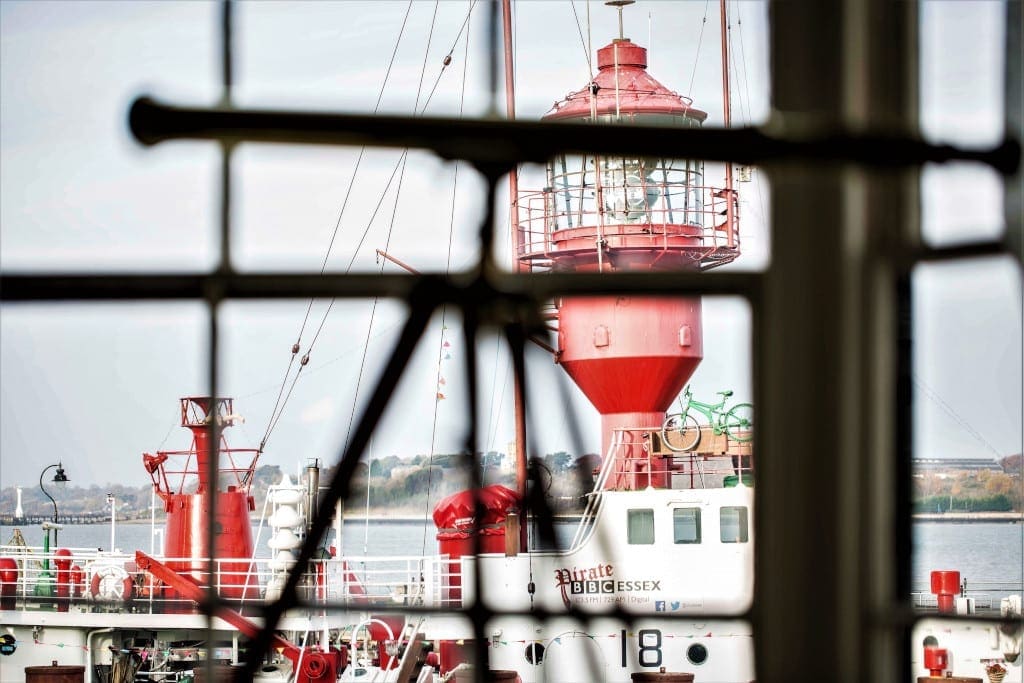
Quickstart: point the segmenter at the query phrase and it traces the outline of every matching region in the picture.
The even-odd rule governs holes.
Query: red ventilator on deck
[[[937,597],[938,611],[943,614],[952,614],[955,609],[955,597],[960,593],[960,572],[953,570],[939,570],[931,572],[930,577],[931,592]]]
[[[929,671],[929,675],[933,677],[941,677],[944,670],[948,668],[948,653],[946,649],[933,646],[924,646],[924,665]]]
[[[505,553],[505,521],[509,514],[518,511],[520,504],[519,495],[514,491],[502,485],[489,485],[478,490],[475,498],[472,490],[455,493],[439,501],[433,512],[433,519],[438,530],[436,537],[439,542],[439,552],[454,560],[475,554],[477,542],[481,553]],[[455,561],[447,564],[442,583],[448,587],[448,598],[456,605],[461,599],[461,562]],[[476,518],[476,499],[479,499],[482,510],[480,519]]]

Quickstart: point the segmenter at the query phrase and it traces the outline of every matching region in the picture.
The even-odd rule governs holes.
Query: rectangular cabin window
[[[727,506],[720,509],[720,537],[722,543],[744,543],[748,542],[748,512],[746,506]]]
[[[653,509],[635,509],[628,511],[628,527],[627,532],[628,544],[634,545],[641,544],[653,544],[655,539],[654,530],[654,516]]]
[[[673,510],[673,535],[675,544],[697,544],[701,543],[701,513],[699,508],[679,508]]]

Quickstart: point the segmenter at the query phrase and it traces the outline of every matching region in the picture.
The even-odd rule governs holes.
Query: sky
[[[218,155],[214,144],[182,142],[143,149],[125,128],[128,106],[141,93],[178,103],[209,105],[219,98],[218,7],[202,2],[120,3],[0,2],[0,268],[7,272],[93,269],[150,272],[210,269],[217,259]],[[207,315],[201,304],[4,305],[0,310],[0,486],[34,486],[43,467],[61,460],[74,484],[145,481],[141,453],[188,446],[188,433],[177,427],[178,397],[206,393]],[[413,152],[403,168],[399,150],[369,150],[358,165],[357,149],[242,145],[233,157],[233,263],[241,270],[332,270],[379,271],[373,250],[380,248],[423,270],[465,267],[473,257],[482,183],[471,170]],[[271,435],[262,462],[293,470],[312,456],[332,463],[406,313],[398,302],[336,302],[325,318],[326,301],[310,302],[229,302],[221,308],[222,387],[246,422],[227,434],[233,447],[254,447],[263,439],[297,337],[312,356]],[[996,457],[1021,451],[1021,297],[1019,273],[1007,259],[921,267],[915,272],[916,456]],[[235,103],[239,106],[374,112],[407,2],[257,2],[236,5]],[[922,126],[930,139],[987,145],[1001,136],[1001,11],[998,3],[925,3],[922,18]],[[467,32],[460,33],[470,2],[440,2],[413,2],[378,110],[409,115],[438,82],[425,112],[434,115],[483,115],[489,108],[484,6],[474,8]],[[452,451],[460,447],[466,415],[463,341],[451,312],[436,317],[370,449],[370,457]],[[617,34],[615,13],[600,2],[516,2],[517,116],[533,120],[588,80],[585,41],[595,50]],[[625,11],[626,34],[650,49],[649,71],[709,114],[708,125],[721,125],[718,22],[714,2],[641,2]],[[982,170],[929,169],[923,182],[925,235],[933,244],[997,236],[1002,228],[998,181]],[[539,451],[597,452],[600,440],[597,416],[545,353],[536,348],[528,361],[535,441]],[[704,299],[704,360],[691,381],[698,399],[731,388],[739,402],[751,398],[750,313],[742,299]],[[734,123],[763,122],[770,118],[765,4],[733,3]],[[510,369],[500,346],[491,338],[480,343],[483,447],[503,450],[512,437]],[[758,271],[768,266],[768,180],[759,175],[741,188],[744,255],[732,268]],[[525,169],[521,187],[537,187],[537,169]],[[582,445],[571,440],[570,411],[584,436]],[[454,61],[442,72],[442,59],[451,49]],[[339,238],[327,251],[336,224]]]

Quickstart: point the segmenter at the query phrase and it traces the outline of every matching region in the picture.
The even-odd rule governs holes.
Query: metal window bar
[[[4,274],[0,282],[0,301],[50,301],[198,299],[210,309],[210,388],[217,396],[218,304],[226,298],[262,298],[394,296],[408,300],[412,311],[384,373],[339,464],[309,538],[316,540],[322,533],[432,311],[446,301],[460,306],[466,321],[467,349],[482,322],[530,327],[540,316],[494,321],[478,316],[499,306],[534,313],[553,294],[625,292],[739,294],[751,301],[754,313],[755,387],[761,415],[761,492],[758,499],[757,591],[748,618],[755,628],[755,664],[760,680],[798,679],[809,671],[831,671],[838,680],[909,679],[908,631],[919,616],[902,608],[909,596],[910,341],[909,266],[919,261],[1006,253],[1003,242],[937,249],[922,248],[916,237],[916,215],[886,183],[907,191],[923,163],[957,160],[986,164],[1009,178],[1019,172],[1020,147],[1012,136],[991,150],[969,150],[921,142],[916,136],[916,65],[916,6],[849,0],[845,10],[780,2],[772,4],[773,92],[779,114],[804,113],[811,124],[780,136],[753,129],[667,131],[644,127],[591,127],[557,124],[242,111],[230,106],[232,13],[227,3],[222,16],[224,96],[219,109],[171,108],[141,98],[131,109],[131,123],[138,140],[148,144],[171,139],[214,139],[222,148],[221,262],[216,272],[161,275],[67,274]],[[413,147],[472,162],[489,181],[488,211],[480,231],[480,268],[457,275],[350,276],[236,273],[230,261],[230,168],[233,145],[243,141]],[[566,275],[508,275],[492,265],[494,189],[501,175],[519,162],[545,160],[560,153],[623,154],[737,161],[765,166],[773,175],[773,264],[766,273]],[[898,117],[897,134],[852,132],[841,115],[855,79],[836,90],[833,77],[857,62],[858,56],[844,52],[842,36],[867,46],[864,103]],[[852,182],[861,183],[875,203],[861,199],[863,207],[889,212],[888,224],[904,234],[868,234],[870,249],[856,250],[839,239],[852,222],[840,212]],[[860,426],[868,437],[840,450],[836,462],[821,463],[817,443],[786,438],[780,399],[841,440]],[[281,601],[270,606],[251,666],[257,662],[284,610],[299,603],[294,590],[315,546],[306,543]],[[883,359],[864,351],[848,357],[828,345],[862,323]],[[784,485],[808,493],[821,484],[822,474],[837,495],[815,500],[812,520],[809,501],[786,505],[778,496]],[[1019,26],[1009,31],[1008,91],[1020,93]],[[483,628],[491,613],[477,603],[466,610],[478,637],[478,664],[487,662]],[[831,299],[817,310],[787,308],[788,298],[809,290]],[[854,481],[867,489],[868,510],[841,493],[840,481]],[[895,568],[862,560],[841,564],[862,548],[895,559]],[[839,378],[828,396],[812,396],[820,375]],[[821,537],[846,529],[848,538],[823,551]],[[203,604],[211,631],[217,596]],[[1008,3],[1009,26],[1019,19],[1020,3]],[[1020,228],[1010,225],[1007,240],[1020,245]],[[882,444],[873,458],[857,447]],[[878,122],[853,106],[860,123]],[[467,441],[472,447],[476,435],[473,421]],[[895,413],[895,425],[878,413]],[[847,580],[863,591],[845,591]],[[793,395],[806,397],[794,407]]]

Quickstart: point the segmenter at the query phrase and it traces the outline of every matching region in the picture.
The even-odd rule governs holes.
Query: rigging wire
[[[698,67],[703,36],[704,31],[707,24],[710,0],[706,0],[704,13],[698,38],[693,68],[690,81],[687,92],[687,96],[692,96],[696,73]]]
[[[398,172],[398,182],[395,197],[395,204],[397,208],[405,173],[406,165],[409,149],[404,149],[384,191],[361,237],[354,250],[345,271],[350,272],[381,206],[396,172]],[[423,62],[413,109],[413,116],[421,115],[429,103],[429,98],[424,104],[422,110],[419,103],[422,95],[424,82],[437,16],[440,0],[436,0],[427,39]],[[310,344],[310,349],[315,344],[337,299],[332,297]],[[387,238],[389,245],[394,223],[394,212]],[[444,64],[441,71],[443,73],[448,64]]]
[[[461,162],[456,161],[454,168],[447,254],[445,268],[445,274],[450,273],[451,267],[458,180],[458,176]],[[432,425],[430,453],[428,458],[425,508],[429,509],[431,492],[433,465],[435,452],[438,412],[440,404],[440,397],[435,397]],[[442,355],[444,351],[447,309],[447,304],[441,306],[441,332],[438,344],[438,359],[435,389],[440,386]],[[464,52],[462,82],[460,95],[459,118],[463,118],[470,35],[467,29]],[[421,555],[425,555],[427,539],[427,525],[424,525],[424,530],[421,548]]]
[[[304,373],[304,377],[308,377],[321,371],[345,358],[354,352],[363,348],[361,344],[360,345],[351,347],[328,360],[314,366],[311,361],[309,368]],[[246,394],[238,395],[238,399],[246,399],[265,394],[275,389],[277,385],[271,385],[261,388],[255,389]],[[400,323],[395,323],[377,332],[374,336],[375,339],[395,332],[400,327]]]
[[[376,318],[376,314],[381,297],[374,297],[367,329],[366,337],[363,347],[350,414],[344,442],[347,449],[354,423],[357,404],[370,347],[370,342]],[[393,231],[398,204],[400,190],[399,186],[392,208],[392,213],[386,238],[385,249],[386,253]],[[403,154],[401,169],[404,175],[405,163],[408,154]],[[382,275],[385,264],[383,260],[380,260],[380,272]]]
[[[477,0],[472,0],[469,7],[465,18],[451,46],[442,61],[442,68],[435,80],[424,106],[426,108],[433,96],[443,75],[445,70],[451,63],[453,53],[459,42],[464,31],[467,30],[473,9],[475,7]],[[468,58],[468,50],[464,58],[464,68]]]
[[[747,125],[752,125],[752,101],[750,95],[749,74],[745,54],[742,25],[742,18],[740,10],[740,3],[736,2],[734,6],[737,20],[737,33],[739,38],[740,54],[739,64],[742,69],[746,106],[745,116]],[[761,184],[761,182],[755,184],[762,223],[766,223],[768,211]],[[744,100],[741,96],[740,103],[741,116],[745,115],[743,108]],[[735,71],[738,79],[741,71],[737,69]],[[735,50],[731,50],[731,54],[735,55]],[[748,234],[745,239],[750,239]]]
[[[485,431],[487,444],[489,449],[493,451],[497,430],[497,420],[493,419],[496,413],[494,404],[497,384],[498,369],[500,365],[500,336],[495,335],[495,348],[491,386],[492,390],[488,410],[488,423]],[[507,371],[499,398],[497,409],[500,412],[504,396],[503,396],[507,382]]]
[[[345,270],[346,273],[351,271],[359,252],[363,245],[371,227],[382,205],[387,193],[397,173],[399,178],[395,198],[394,206],[396,210],[403,183],[409,149],[404,149],[396,164],[381,196],[353,252],[349,262]],[[437,3],[435,3],[434,19],[431,25],[431,33],[428,39],[427,50],[424,59],[413,115],[421,115],[426,110],[436,91],[439,82],[447,66],[451,63],[450,56],[455,46],[451,49],[443,61],[442,68],[427,98],[422,107],[419,106],[419,100],[422,95],[422,90],[433,29],[436,24]],[[332,299],[322,317],[313,339],[310,343],[309,350],[303,357],[302,367],[308,363],[309,354],[316,342],[337,299]],[[390,227],[386,237],[385,252],[389,245],[393,230],[395,217],[395,214],[393,210]],[[378,300],[375,297],[373,308],[371,314],[370,326],[368,332],[368,336],[372,331],[372,327],[376,312]],[[354,402],[347,433],[350,434],[354,420],[355,402]],[[359,380],[361,381],[363,369],[366,358],[365,349],[360,369]],[[468,13],[459,32],[460,36],[468,23],[470,16]],[[280,413],[275,417],[271,425],[275,426],[280,417]],[[294,388],[299,376],[297,372],[291,387]],[[293,361],[298,349],[293,346]],[[362,158],[362,152],[366,150],[363,146],[357,164]],[[288,395],[285,399],[286,403],[291,394],[291,389],[289,389]],[[476,0],[474,0],[469,10],[472,11],[472,5],[475,5]],[[351,192],[352,185],[351,183],[347,192]],[[378,107],[380,102],[380,96],[378,99]],[[357,382],[357,396],[359,385]],[[269,432],[264,441],[269,437]],[[383,272],[383,264],[380,271]],[[346,436],[346,443],[349,437]],[[307,309],[307,319],[309,310]],[[311,299],[310,306],[313,304]],[[305,326],[306,320],[302,325]],[[302,368],[300,365],[300,373]],[[283,405],[281,411],[283,413]]]
[[[436,91],[437,86],[445,70],[451,62],[450,57],[458,41],[458,37],[444,58],[441,70],[423,106],[419,106],[433,32],[436,22],[438,3],[435,3],[434,11],[413,112],[413,116],[420,115],[426,110]],[[363,348],[353,401],[344,443],[348,443],[355,420],[355,413],[370,345],[370,341],[380,299],[375,296],[372,307],[367,332],[367,338]],[[385,252],[388,251],[393,233],[402,184],[404,177],[409,150],[405,149],[396,164],[384,193],[390,188],[390,184],[397,173],[399,178],[389,226],[385,239]],[[351,269],[368,232],[369,226],[375,219],[386,195],[382,194],[368,225],[354,252],[347,269]],[[476,0],[473,0],[457,36],[461,36],[468,23]],[[330,311],[334,303],[332,299],[311,345],[315,343]],[[383,273],[384,263],[380,261],[380,273]]]
[[[310,315],[314,301],[311,297],[296,339],[293,344],[291,356],[268,422],[268,426],[260,445],[260,452],[262,452],[275,424],[283,411],[282,396],[296,358],[301,347],[301,340]],[[360,150],[329,242],[321,268],[321,274],[323,274],[342,222],[360,166],[365,154],[366,147],[362,146]],[[413,0],[409,0],[406,9],[374,108],[374,114],[378,111],[382,100],[413,5]],[[307,350],[296,374],[296,378],[308,362],[309,354]]]
[[[172,421],[171,425],[156,450],[159,452],[164,446],[175,427],[180,426],[180,414],[176,409],[175,413],[175,417]]]
[[[345,444],[348,445],[355,420],[355,413],[370,346],[369,340],[376,317],[376,313],[379,303],[379,297],[374,297],[367,332],[367,339],[364,345],[349,420],[346,431]],[[408,148],[405,148],[392,173],[392,180],[397,172],[399,179],[392,208],[391,217],[386,235],[385,252],[387,252],[393,232],[408,156]],[[434,30],[439,4],[436,0],[427,40],[420,77],[413,109],[413,116],[417,115]],[[351,268],[361,248],[370,225],[354,250],[348,267]],[[385,197],[382,195],[381,199],[374,211],[369,224],[372,224]],[[333,298],[319,326],[322,328],[334,302]],[[384,261],[379,261],[381,274],[385,266]],[[320,334],[319,328],[313,342]],[[447,64],[442,67],[442,74]]]
[[[302,370],[308,365],[311,351],[324,327],[328,315],[337,299],[333,297],[325,312],[310,344],[300,363],[299,369],[294,376],[279,410],[273,415],[265,436],[259,449],[262,451],[272,432],[278,423],[301,375]],[[359,241],[356,253],[363,243],[375,218],[381,207],[395,176],[398,169],[397,165],[389,180]],[[354,254],[346,269],[346,273],[350,271],[354,262],[355,256]],[[402,153],[402,159],[407,154],[407,150]]]
[[[576,9],[575,0],[570,0],[571,5],[583,51],[584,51],[588,69],[588,79],[593,79],[594,74],[590,52],[587,41],[584,37],[580,19]],[[587,6],[588,12],[587,17],[588,36],[590,32],[589,3]]]
[[[1001,453],[972,426],[967,420],[960,415],[930,387],[921,380],[916,375],[912,375],[912,382],[916,387],[924,392],[926,396],[936,403],[942,410],[970,435],[983,445],[995,455],[998,460],[1005,456]]]
[[[734,60],[733,71],[737,85],[742,79],[743,85],[743,96],[738,97],[740,107],[740,115],[748,126],[752,121],[751,102],[749,86],[749,75],[747,71],[743,39],[742,20],[739,3],[734,2],[733,6],[736,18],[736,31],[740,48],[737,63],[737,51],[730,48],[730,54]],[[730,32],[730,43],[733,45],[732,36]]]

